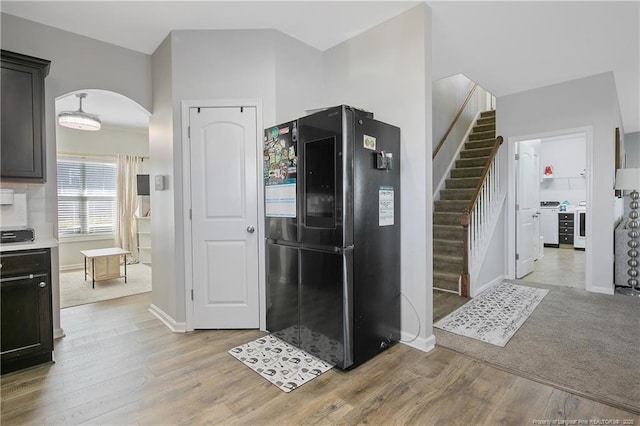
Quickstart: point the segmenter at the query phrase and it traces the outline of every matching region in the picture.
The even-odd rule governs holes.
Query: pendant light
[[[74,129],[93,131],[98,131],[101,127],[101,121],[98,115],[84,112],[82,106],[83,99],[87,97],[87,93],[77,93],[76,96],[79,100],[79,109],[75,111],[65,111],[58,114],[58,123],[62,126]]]

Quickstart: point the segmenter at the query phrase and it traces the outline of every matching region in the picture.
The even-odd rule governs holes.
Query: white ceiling
[[[515,1],[475,2],[428,2],[433,12],[433,62],[434,80],[462,72],[497,96],[501,96],[604,72],[614,71],[625,132],[640,131],[640,2],[531,2]],[[216,29],[277,29],[320,50],[325,50],[411,8],[420,2],[358,1],[353,2],[331,1],[195,1],[189,2],[144,0],[135,2],[123,1],[1,1],[3,12],[145,53],[151,54],[171,30]],[[85,111],[95,113],[87,99]]]
[[[624,129],[627,133],[640,131],[640,1],[612,2],[575,1],[563,2],[430,2],[433,12],[433,64],[434,80],[462,72],[498,97],[566,81],[611,71],[614,73]]]
[[[148,54],[152,54],[171,30],[240,29],[276,29],[320,50],[325,50],[420,3],[415,1],[288,1],[221,1],[211,0],[189,1],[86,1],[2,1],[3,12]]]

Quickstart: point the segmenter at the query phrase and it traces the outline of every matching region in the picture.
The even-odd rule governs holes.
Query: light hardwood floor
[[[400,343],[351,372],[331,370],[291,393],[284,393],[228,355],[228,349],[256,338],[263,333],[253,330],[221,331],[200,331],[175,335],[148,312],[150,296],[143,294],[62,310],[62,323],[67,335],[56,343],[56,363],[2,376],[2,424],[135,424],[156,425],[189,424],[368,424],[465,425],[488,424],[533,424],[534,420],[569,420],[618,419],[633,419],[635,426],[640,424],[638,416],[507,373],[440,347],[427,354]]]

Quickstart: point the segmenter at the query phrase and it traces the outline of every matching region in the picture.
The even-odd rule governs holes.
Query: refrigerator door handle
[[[314,245],[304,244],[303,242],[302,247],[303,249],[308,250],[320,252],[339,254],[342,254],[346,252],[354,249],[354,245],[343,247],[328,246]]]

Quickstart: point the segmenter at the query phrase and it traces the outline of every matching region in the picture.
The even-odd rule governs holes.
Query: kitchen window
[[[117,161],[116,157],[93,158],[81,156],[59,155],[57,161],[58,217],[58,227],[60,237],[96,236],[115,233],[117,214],[116,202],[117,198]]]

